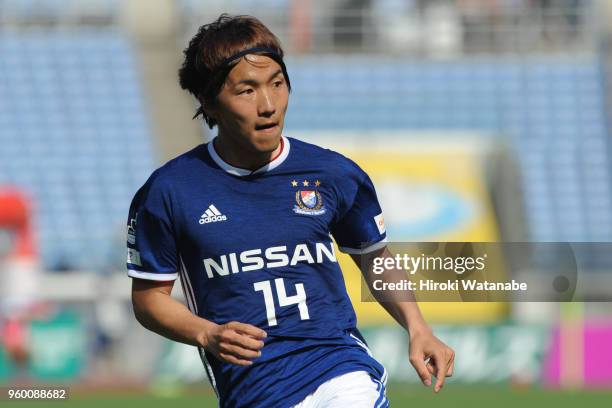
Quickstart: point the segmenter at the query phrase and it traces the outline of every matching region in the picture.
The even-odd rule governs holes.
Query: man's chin
[[[255,136],[252,140],[253,147],[260,153],[271,153],[275,151],[278,147],[280,143],[281,137],[281,132],[279,131],[272,134],[262,134],[262,132],[256,132]]]

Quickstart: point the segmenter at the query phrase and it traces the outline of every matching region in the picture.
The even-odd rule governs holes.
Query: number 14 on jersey
[[[292,296],[287,296],[284,283],[283,278],[273,279],[278,299],[278,303],[280,307],[284,307],[297,304],[300,314],[301,320],[309,320],[309,315],[308,308],[306,302],[306,295],[303,283],[295,284],[296,294]],[[276,311],[272,286],[270,280],[254,282],[254,290],[263,292],[267,318],[269,326],[277,326]]]

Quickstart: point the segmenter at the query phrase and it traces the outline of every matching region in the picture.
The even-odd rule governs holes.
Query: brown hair
[[[214,104],[228,74],[239,60],[233,58],[242,51],[253,48],[266,49],[253,52],[269,56],[275,60],[281,65],[289,91],[291,90],[289,79],[282,59],[284,54],[278,39],[261,21],[254,17],[245,15],[233,16],[222,14],[217,20],[212,23],[201,26],[195,36],[191,39],[187,48],[183,51],[185,59],[179,71],[179,82],[181,87],[195,96],[201,104],[194,117],[201,115],[211,129],[216,125],[216,121],[207,115],[204,109],[204,105],[209,106]]]

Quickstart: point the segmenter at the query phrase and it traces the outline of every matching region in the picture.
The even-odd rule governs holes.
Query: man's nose
[[[261,116],[270,116],[275,113],[275,108],[273,98],[270,91],[266,89],[262,89],[262,90],[258,99],[258,114]]]

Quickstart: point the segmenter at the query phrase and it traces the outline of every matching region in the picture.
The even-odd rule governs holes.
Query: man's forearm
[[[411,334],[424,331],[430,331],[429,327],[425,321],[420,311],[413,292],[409,290],[400,292],[390,291],[384,293],[372,290],[374,280],[380,279],[380,275],[377,275],[372,272],[372,260],[376,257],[387,257],[392,256],[386,248],[384,250],[354,258],[355,262],[359,265],[363,276],[371,292],[380,305],[403,327]],[[385,280],[389,282],[398,281],[405,278],[405,272],[400,270],[389,270],[385,272]]]
[[[423,317],[416,302],[417,301],[404,301],[390,300],[386,298],[381,300],[377,299],[383,308],[403,327],[411,334],[424,331],[430,331],[430,329]]]
[[[170,296],[163,293],[148,294],[145,299],[133,299],[134,312],[137,319],[144,327],[152,331],[172,340],[195,346],[206,346],[206,334],[214,323],[194,315],[185,305]]]

